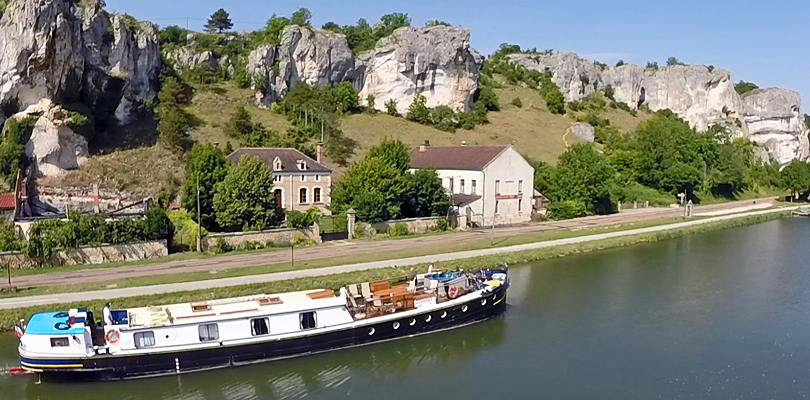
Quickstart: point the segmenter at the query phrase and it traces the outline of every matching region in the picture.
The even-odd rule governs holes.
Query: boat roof
[[[39,313],[32,316],[29,320],[26,327],[25,334],[34,335],[63,335],[82,334],[84,330],[83,320],[79,323],[72,325],[68,325],[68,311],[54,312]]]
[[[233,298],[155,306],[127,309],[129,328],[156,327],[197,323],[227,319],[248,317],[254,315],[266,315],[298,312],[345,305],[346,299],[335,295],[333,291],[323,289],[267,295],[257,295]]]

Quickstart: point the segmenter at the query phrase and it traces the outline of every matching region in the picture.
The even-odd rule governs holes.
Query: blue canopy
[[[48,312],[33,315],[28,322],[25,332],[25,334],[38,335],[65,335],[80,334],[84,333],[84,323],[79,323],[73,326],[68,325],[68,312]]]

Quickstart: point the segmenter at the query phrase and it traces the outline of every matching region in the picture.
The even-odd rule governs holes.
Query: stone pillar
[[[349,240],[355,239],[354,238],[355,227],[356,221],[356,212],[352,208],[347,211],[347,218],[348,236]]]

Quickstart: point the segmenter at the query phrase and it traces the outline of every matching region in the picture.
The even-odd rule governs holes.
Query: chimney
[[[323,144],[320,142],[319,141],[316,145],[316,160],[318,163],[322,163]]]
[[[426,150],[426,146],[423,144],[419,146],[419,152],[425,152]]]

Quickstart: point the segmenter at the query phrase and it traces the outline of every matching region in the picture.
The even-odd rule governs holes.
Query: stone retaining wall
[[[270,242],[277,244],[285,244],[294,243],[297,239],[302,237],[308,240],[313,240],[318,243],[321,242],[319,226],[317,224],[312,227],[307,229],[294,229],[290,228],[269,230],[256,232],[246,232],[220,233],[210,234],[204,238],[204,249],[208,249],[215,245],[219,239],[223,239],[231,246],[236,248],[248,242],[254,242],[266,245]]]
[[[405,224],[408,228],[409,233],[423,233],[435,228],[440,217],[429,217],[425,218],[414,218],[410,219],[394,220],[371,224],[375,231],[379,233],[386,233],[391,228],[395,226],[396,224],[401,223]]]
[[[168,246],[166,240],[153,241],[115,245],[86,246],[66,251],[61,251],[54,255],[46,264],[51,266],[68,265],[99,264],[160,258],[168,256]],[[20,252],[1,252],[0,257],[0,263],[10,264],[12,268],[30,268],[39,266]]]

